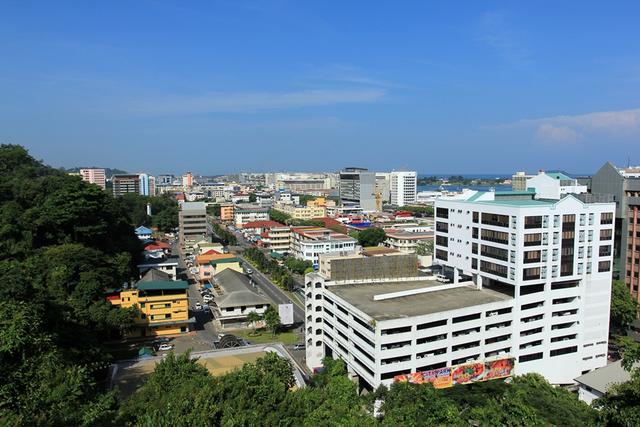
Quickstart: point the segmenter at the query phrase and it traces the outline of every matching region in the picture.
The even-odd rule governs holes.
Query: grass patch
[[[271,332],[264,329],[257,329],[257,335],[253,335],[253,330],[236,330],[229,332],[254,344],[263,344],[277,342],[281,342],[286,345],[292,345],[298,343],[299,341],[298,335],[292,331],[288,331],[280,332],[274,336]]]

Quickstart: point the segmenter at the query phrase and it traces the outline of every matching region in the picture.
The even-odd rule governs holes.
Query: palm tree
[[[256,322],[260,320],[261,318],[259,314],[255,311],[252,311],[247,314],[247,321],[252,324],[253,328],[253,333],[255,336],[256,332]]]

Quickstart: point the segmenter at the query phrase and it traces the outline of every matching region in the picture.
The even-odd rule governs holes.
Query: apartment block
[[[80,169],[80,175],[83,181],[95,184],[104,189],[106,188],[106,178],[105,169],[91,168],[84,169]]]
[[[220,204],[220,217],[221,221],[226,222],[230,222],[234,220],[234,205],[231,203],[222,203],[224,204]]]
[[[391,204],[395,205],[400,207],[417,203],[416,202],[417,186],[417,172],[413,171],[395,171],[390,173],[390,190]]]
[[[291,252],[296,258],[313,262],[314,264],[318,264],[319,260],[319,255],[329,253],[342,252],[346,253],[355,251],[357,246],[357,240],[351,237],[323,227],[301,226],[301,227],[291,227]]]
[[[313,204],[305,206],[298,205],[291,203],[284,203],[278,202],[274,204],[273,208],[286,214],[290,216],[294,219],[307,220],[311,220],[315,218],[320,218],[326,216],[326,206],[317,206]]]
[[[236,227],[241,228],[247,223],[251,222],[260,221],[267,221],[270,219],[269,214],[269,208],[255,204],[237,204],[234,209],[234,223]]]

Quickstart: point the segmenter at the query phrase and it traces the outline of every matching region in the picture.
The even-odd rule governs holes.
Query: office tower
[[[365,212],[372,212],[376,211],[375,187],[376,181],[375,173],[364,168],[349,167],[342,170],[339,174],[339,185],[340,197],[342,204],[350,206],[357,205]]]

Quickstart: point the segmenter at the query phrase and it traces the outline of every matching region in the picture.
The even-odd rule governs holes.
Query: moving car
[[[305,344],[298,344],[294,345],[294,350],[304,350],[305,348]]]
[[[200,302],[196,302],[195,307],[194,307],[196,311],[198,311],[202,310],[202,304]]]
[[[171,350],[173,349],[173,345],[165,343],[162,343],[158,348],[159,351],[166,351]]]
[[[214,299],[212,295],[208,294],[205,294],[203,297],[203,301],[206,303],[208,303],[212,301]]]

